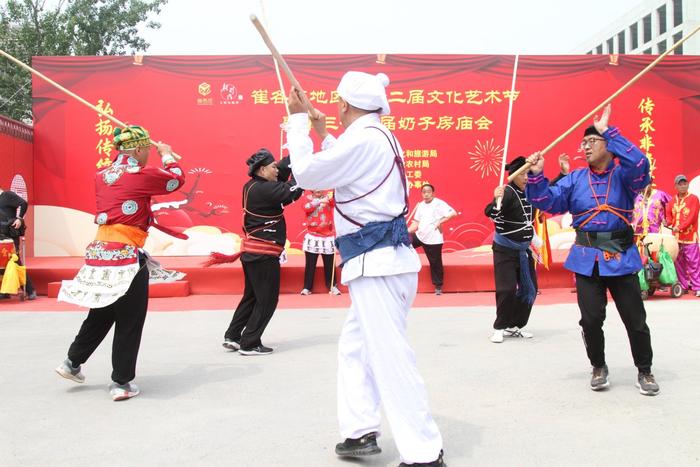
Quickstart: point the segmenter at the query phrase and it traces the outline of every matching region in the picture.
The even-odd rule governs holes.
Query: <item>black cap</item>
[[[248,166],[248,175],[252,176],[259,167],[266,166],[276,161],[275,160],[274,157],[270,151],[265,148],[261,148],[249,158],[246,162]]]
[[[602,133],[601,135],[593,124],[585,129],[583,137],[589,136],[590,135],[594,135],[602,137]]]
[[[526,158],[522,156],[518,156],[509,163],[505,167],[509,174],[513,174],[516,171],[526,163]]]

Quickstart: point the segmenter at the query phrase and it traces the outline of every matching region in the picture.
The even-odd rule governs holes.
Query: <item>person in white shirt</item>
[[[374,75],[351,71],[344,75],[338,87],[338,116],[346,131],[336,139],[327,132],[325,115],[316,109],[311,112],[311,124],[322,140],[320,152],[314,153],[309,131],[309,118],[298,91],[293,88],[289,96],[290,116],[286,128],[292,171],[300,187],[312,190],[335,188],[335,222],[342,269],[341,282],[348,286],[352,302],[339,340],[338,373],[338,414],[341,435],[346,440],[336,446],[336,453],[345,458],[381,453],[376,440],[380,430],[380,402],[389,421],[402,462],[401,466],[442,466],[442,437],[430,413],[423,381],[416,368],[415,357],[406,337],[406,317],[415,297],[420,260],[410,243],[405,217],[408,212],[408,193],[401,148],[395,137],[379,120],[390,111],[385,89],[389,81],[385,74]]]
[[[409,233],[413,233],[412,244],[415,248],[423,247],[430,265],[432,283],[435,287],[435,295],[441,295],[444,279],[444,270],[442,260],[442,249],[444,242],[442,226],[445,222],[457,215],[456,211],[445,202],[434,196],[435,189],[433,185],[427,183],[422,185],[421,192],[423,199],[416,207],[413,219],[408,228]]]

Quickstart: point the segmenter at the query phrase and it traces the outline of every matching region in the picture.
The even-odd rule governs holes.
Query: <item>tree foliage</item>
[[[166,0],[8,0],[0,3],[0,48],[29,65],[33,56],[78,55],[125,55],[147,50],[149,44],[139,35],[142,28],[157,29],[161,25],[150,19],[159,13]],[[31,122],[31,75],[4,57],[0,57],[0,113],[18,120]]]

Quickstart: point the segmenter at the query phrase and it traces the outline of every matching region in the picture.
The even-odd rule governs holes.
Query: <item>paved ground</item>
[[[340,461],[332,453],[338,438],[335,414],[335,345],[345,311],[339,309],[279,310],[267,331],[264,342],[277,350],[272,356],[246,357],[223,351],[219,341],[231,314],[227,311],[150,313],[146,324],[137,378],[143,394],[129,401],[114,404],[108,396],[110,336],[83,369],[88,381],[80,386],[53,374],[83,318],[82,313],[0,312],[0,347],[3,382],[0,386],[0,465],[142,466],[146,465],[323,466],[396,466],[399,460],[388,425],[380,442],[385,452],[364,462]],[[417,308],[410,317],[410,335],[428,390],[433,412],[445,439],[446,461],[451,466],[698,465],[700,461],[700,337],[700,300],[668,300],[647,303],[655,355],[654,370],[663,392],[655,398],[640,396],[633,384],[636,376],[622,324],[613,309],[606,325],[607,346],[612,388],[601,394],[588,390],[589,370],[577,324],[577,311],[574,304],[537,306],[529,327],[537,336],[531,340],[508,340],[499,346],[488,341],[493,308]]]

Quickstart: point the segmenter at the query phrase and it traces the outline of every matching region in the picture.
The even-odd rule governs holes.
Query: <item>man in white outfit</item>
[[[322,140],[320,152],[314,153],[309,131],[309,117],[297,91],[293,88],[289,98],[290,117],[287,126],[287,140],[293,174],[299,185],[307,190],[335,188],[337,241],[342,261],[342,283],[348,286],[352,303],[339,340],[338,413],[341,436],[346,440],[335,447],[337,455],[351,457],[381,453],[376,441],[380,428],[380,401],[390,423],[403,466],[445,466],[442,457],[442,437],[430,414],[424,383],[416,368],[415,357],[406,338],[406,317],[415,297],[420,260],[410,242],[405,220],[408,209],[408,196],[401,148],[392,133],[381,124],[380,117],[390,112],[385,90],[389,82],[385,74],[373,75],[351,71],[344,75],[338,87],[338,116],[346,131],[336,139],[327,132],[324,114],[314,108],[311,123]]]

